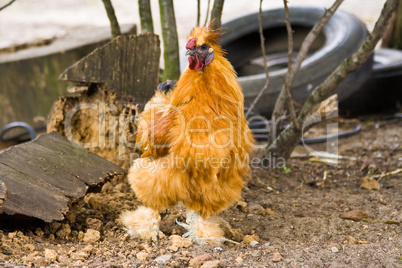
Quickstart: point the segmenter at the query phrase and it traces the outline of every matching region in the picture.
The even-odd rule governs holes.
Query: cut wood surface
[[[154,94],[157,87],[159,74],[160,41],[157,35],[149,33],[138,35],[123,35],[116,38],[104,46],[97,49],[67,69],[60,75],[59,79],[64,81],[94,83],[100,83],[120,94],[126,94],[134,96],[136,102],[147,102]]]
[[[7,197],[7,187],[6,187],[4,182],[0,180],[0,213],[4,213],[3,212],[4,203]]]
[[[101,184],[107,178],[126,173],[124,169],[94,154],[79,146],[72,143],[55,131],[41,136],[31,142],[11,147],[0,154],[0,179],[6,187],[0,184],[0,207],[3,200],[2,189],[7,189],[7,197],[4,203],[3,213],[10,215],[18,214],[37,218],[49,222],[56,220],[63,220],[72,203],[85,195],[89,187]]]

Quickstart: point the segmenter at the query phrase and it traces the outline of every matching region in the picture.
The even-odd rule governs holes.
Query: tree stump
[[[60,75],[60,79],[64,81],[76,82],[77,86],[72,88],[72,92],[79,93],[72,97],[63,97],[56,101],[50,114],[47,130],[58,132],[72,141],[116,164],[126,169],[130,167],[130,162],[141,154],[135,149],[136,129],[134,120],[139,110],[154,94],[158,84],[160,49],[158,36],[150,33],[133,36],[120,36],[102,47],[97,49],[67,69]]]

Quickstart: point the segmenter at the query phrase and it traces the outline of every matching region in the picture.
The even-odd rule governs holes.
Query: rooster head
[[[214,58],[214,53],[220,53],[221,49],[218,42],[219,40],[219,36],[221,35],[219,30],[211,30],[205,27],[196,27],[191,32],[186,45],[187,50],[186,55],[189,55],[188,59],[189,63],[189,69],[194,70],[200,71],[201,70],[212,62]]]

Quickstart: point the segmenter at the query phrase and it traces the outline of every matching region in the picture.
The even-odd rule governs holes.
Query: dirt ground
[[[136,208],[139,204],[123,176],[106,183],[97,193],[90,193],[73,209],[67,220],[50,224],[30,222],[2,224],[0,234],[0,267],[38,267],[42,266],[59,267],[249,267],[402,267],[402,261],[402,179],[402,173],[377,178],[381,187],[378,191],[360,188],[361,180],[371,174],[381,174],[402,168],[401,128],[402,120],[384,121],[378,120],[365,120],[360,134],[339,140],[339,152],[344,158],[335,166],[310,158],[292,158],[288,163],[287,170],[255,168],[251,179],[244,190],[240,201],[219,215],[226,237],[242,243],[238,245],[230,243],[219,246],[190,244],[189,240],[178,238],[184,231],[175,221],[185,221],[185,210],[179,206],[162,212],[161,233],[158,243],[150,243],[129,237],[117,220],[120,211]],[[354,215],[358,221],[341,218],[340,214],[355,210],[361,211]],[[304,149],[299,145],[295,153],[302,153]],[[325,148],[326,144],[318,144],[315,149]]]

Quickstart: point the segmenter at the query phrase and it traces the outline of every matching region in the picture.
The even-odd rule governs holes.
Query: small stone
[[[247,207],[248,204],[246,202],[242,201],[238,201],[236,205],[236,207],[240,209],[245,209],[243,208]]]
[[[80,231],[79,230],[78,237],[77,236],[78,240],[82,241],[83,240],[85,235],[84,232]]]
[[[53,233],[57,232],[60,228],[62,225],[60,222],[55,221],[51,223],[50,222],[51,232]]]
[[[203,268],[215,268],[220,267],[218,266],[222,263],[221,262],[220,260],[216,260],[212,261],[207,261],[200,267]]]
[[[122,193],[126,193],[130,191],[130,189],[129,185],[128,185],[125,183],[120,183],[118,184],[114,187],[115,192],[116,191]]]
[[[266,214],[266,210],[260,205],[253,205],[248,208],[248,213],[260,215],[264,215],[263,216]]]
[[[162,240],[166,238],[166,236],[163,232],[159,232],[158,235],[159,239]]]
[[[45,249],[45,260],[51,262],[53,262],[57,260],[58,259],[58,255],[56,251],[51,249]]]
[[[366,213],[362,211],[358,210],[351,210],[353,211],[346,212],[339,215],[339,217],[343,219],[347,219],[355,221],[359,221],[364,218],[369,218],[369,215]]]
[[[272,261],[275,262],[280,262],[282,259],[282,257],[280,253],[278,252],[274,252],[273,254]]]
[[[207,253],[195,257],[190,260],[189,265],[189,266],[194,267],[201,267],[202,264],[207,261],[211,259],[213,257],[209,254]]]
[[[169,246],[168,249],[169,250],[173,252],[179,251],[177,250],[180,249],[176,246]]]
[[[62,224],[62,227],[56,232],[56,236],[61,239],[67,239],[68,237],[71,233],[71,229],[69,224]]]
[[[100,240],[100,232],[96,230],[92,229],[88,229],[84,236],[83,241],[86,243],[94,243]]]
[[[94,248],[92,245],[88,245],[81,251],[84,252],[89,253],[89,254],[93,252]]]
[[[184,250],[180,253],[184,256],[191,256],[191,253],[188,251]]]
[[[35,230],[35,234],[39,237],[43,237],[44,233],[42,229],[38,228]]]
[[[104,193],[111,192],[112,192],[112,191],[114,188],[112,183],[110,182],[106,182],[102,187],[101,191]]]
[[[254,240],[250,242],[250,246],[254,247],[259,244],[259,242]]]
[[[36,247],[32,244],[25,244],[24,247],[24,249],[31,252],[35,250]]]
[[[223,249],[220,247],[215,247],[214,249],[214,253],[221,252]]]
[[[176,235],[171,235],[170,238],[171,241],[173,246],[175,246],[179,248],[185,247],[186,248],[191,246],[192,244],[193,243],[189,240],[180,236]]]
[[[138,260],[144,261],[149,255],[150,254],[144,251],[142,251],[138,253],[137,252],[136,256]]]
[[[271,216],[275,215],[275,212],[270,208],[266,208],[265,211],[265,213]]]
[[[13,239],[16,237],[17,232],[12,232],[8,233],[8,238]]]
[[[361,179],[361,181],[360,188],[370,190],[380,190],[381,186],[379,182],[373,178],[369,177],[365,177]]]
[[[244,236],[242,243],[250,245],[251,242],[254,241],[258,241],[256,242],[260,241],[260,238],[255,234],[251,234],[253,235],[248,235]]]
[[[197,258],[201,260],[203,262],[210,260],[212,257],[210,254],[206,253],[207,254],[203,254],[196,257]]]
[[[336,253],[340,251],[339,250],[337,247],[331,247],[331,251],[332,253]]]
[[[71,264],[71,259],[64,255],[60,255],[58,261],[61,264],[65,266],[67,266],[67,265]]]
[[[98,220],[100,219],[91,218],[87,218],[86,221],[87,229],[92,229],[96,230],[100,232],[102,231],[103,225],[102,221]]]
[[[189,266],[192,267],[197,268],[201,267],[202,263],[203,263],[199,258],[195,257],[193,258],[189,261]]]
[[[162,255],[158,257],[153,261],[157,262],[159,264],[164,264],[171,259],[172,255],[168,254],[164,254],[166,255]]]
[[[348,243],[351,244],[357,244],[358,242],[354,237],[350,236],[348,236]]]
[[[243,260],[240,256],[235,259],[235,260],[238,264],[242,264],[243,262]]]
[[[79,260],[84,261],[91,255],[87,252],[83,251],[78,251],[80,252],[76,252],[72,254],[71,253],[71,258],[74,260]]]

